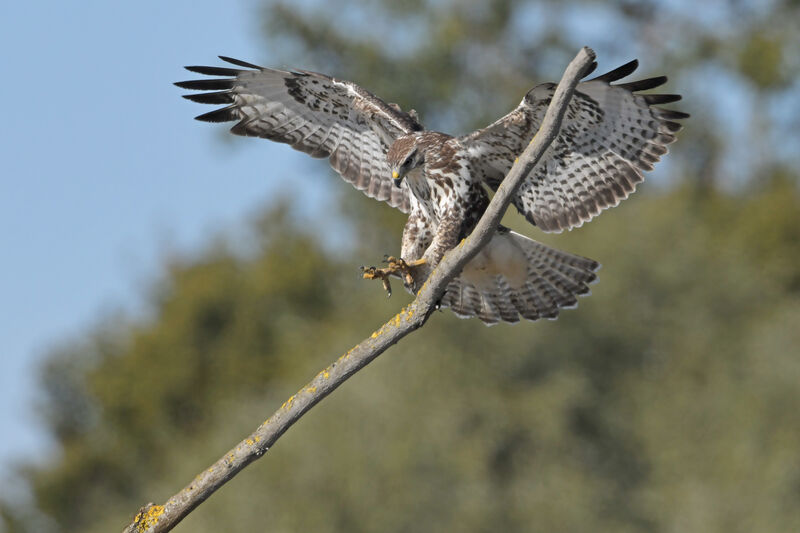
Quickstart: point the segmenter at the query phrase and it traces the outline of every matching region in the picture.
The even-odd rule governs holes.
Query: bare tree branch
[[[485,213],[470,236],[446,254],[419,292],[415,300],[368,338],[346,353],[320,373],[296,394],[291,397],[264,423],[210,467],[198,474],[192,482],[162,505],[148,504],[141,509],[130,524],[125,528],[124,533],[153,533],[169,531],[193,510],[249,464],[262,456],[286,430],[309,410],[349,378],[406,335],[423,326],[443,295],[448,284],[491,238],[517,189],[525,176],[529,175],[559,131],[564,114],[577,84],[595,59],[595,53],[585,46],[569,64],[556,90],[539,131],[514,165],[496,192]]]

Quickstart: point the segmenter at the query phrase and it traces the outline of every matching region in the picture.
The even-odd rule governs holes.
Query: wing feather
[[[384,201],[405,212],[410,210],[407,186],[393,188],[386,156],[389,146],[397,137],[423,129],[416,118],[354,84],[309,71],[286,71],[264,68],[240,60],[219,56],[225,61],[244,69],[209,66],[186,66],[191,72],[224,78],[193,80],[175,83],[182,88],[207,92],[183,95],[190,101],[207,104],[228,104],[222,108],[197,116],[198,120],[213,122],[238,121],[231,129],[233,134],[260,137],[287,144],[314,157],[327,157],[332,167],[346,180],[370,197]]]
[[[682,125],[676,121],[688,118],[689,114],[653,106],[678,101],[681,97],[675,94],[640,94],[636,92],[660,87],[668,78],[661,76],[612,85],[631,74],[639,64],[635,60],[605,74],[579,84],[565,116],[561,131],[546,153],[542,162],[523,183],[514,200],[515,207],[531,222],[545,231],[557,232],[579,226],[628,197],[643,179],[643,172],[650,171],[666,152]],[[494,123],[460,139],[467,147],[477,171],[491,188],[496,189],[513,164],[538,130],[555,89],[555,83],[538,85],[528,93],[517,108]]]

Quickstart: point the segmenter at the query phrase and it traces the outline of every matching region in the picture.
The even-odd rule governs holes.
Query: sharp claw
[[[387,294],[387,298],[391,298],[392,294],[391,286],[388,278],[383,278],[382,280],[384,289],[386,290]]]

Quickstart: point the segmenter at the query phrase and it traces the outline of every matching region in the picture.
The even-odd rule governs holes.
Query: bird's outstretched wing
[[[654,165],[667,151],[667,145],[675,141],[674,134],[682,128],[676,120],[687,118],[688,114],[653,106],[680,100],[680,94],[638,94],[638,92],[659,87],[668,80],[663,76],[614,85],[610,84],[631,74],[639,64],[634,60],[610,72],[579,84],[566,112],[560,132],[533,173],[527,176],[514,199],[514,205],[531,222],[545,231],[556,232],[580,226],[607,208],[615,206],[635,190],[635,185],[643,180],[642,171],[652,170]],[[494,123],[460,139],[468,149],[475,169],[493,189],[497,187],[538,130],[554,93],[556,84],[541,84],[528,92],[516,109]]]
[[[185,94],[186,99],[205,104],[227,104],[227,106],[196,117],[201,121],[216,122],[239,121],[230,129],[233,134],[260,137],[285,143],[314,157],[328,157],[332,167],[347,181],[370,197],[384,201],[404,212],[409,212],[408,186],[392,187],[391,173],[386,161],[387,148],[399,136],[423,129],[415,117],[354,84],[309,71],[284,71],[266,68],[221,56],[222,60],[242,68],[199,66],[185,67],[189,71],[221,78],[184,81],[175,84],[182,88],[208,92]]]

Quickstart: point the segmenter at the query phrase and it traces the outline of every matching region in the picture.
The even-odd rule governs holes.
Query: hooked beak
[[[402,178],[397,171],[393,171],[392,173],[392,177],[394,185],[399,188],[401,186]]]

